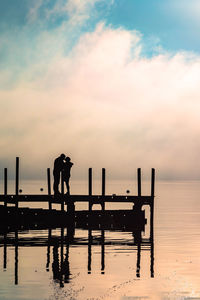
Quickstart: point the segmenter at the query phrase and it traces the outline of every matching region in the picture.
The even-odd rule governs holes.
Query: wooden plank
[[[102,203],[102,201],[107,202],[111,202],[132,203],[137,202],[139,201],[144,204],[151,204],[153,200],[153,196],[125,196],[121,195],[117,196],[107,195],[104,196],[100,195],[91,195],[93,196],[85,195],[61,195],[57,197],[55,197],[52,195],[18,195],[20,196],[15,195],[11,195],[3,196],[5,195],[0,195],[0,202],[4,202],[6,197],[7,202],[10,203],[15,203],[17,198],[19,202],[48,202],[51,200],[52,203],[60,203],[66,200],[67,201],[81,202]]]

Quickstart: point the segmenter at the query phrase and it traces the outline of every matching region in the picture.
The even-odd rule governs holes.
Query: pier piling
[[[4,194],[6,197],[7,193],[7,168],[4,168]],[[4,201],[4,206],[7,207],[7,201],[5,196]]]
[[[50,172],[50,168],[47,168],[47,178],[48,192],[49,197],[50,195],[51,195],[51,181]],[[49,198],[49,210],[53,209],[52,208],[51,198],[50,196]]]
[[[154,197],[155,183],[155,170],[156,169],[152,168],[151,181],[151,196]]]
[[[141,196],[141,168],[139,168],[137,169],[137,173],[138,187],[138,196]]]
[[[15,193],[17,197],[19,194],[19,157],[16,157],[16,176],[15,189]],[[18,207],[18,200],[16,196],[16,201],[15,205],[17,209]]]
[[[88,192],[89,196],[92,196],[92,168],[89,168],[88,173]],[[89,211],[93,210],[92,209],[92,205],[90,199],[89,201]]]
[[[102,196],[105,196],[105,168],[102,168]],[[105,203],[103,200],[102,207],[103,212],[105,209]]]
[[[62,170],[61,175],[61,194],[64,195],[64,174]],[[64,211],[64,201],[62,201],[61,204],[61,210]]]

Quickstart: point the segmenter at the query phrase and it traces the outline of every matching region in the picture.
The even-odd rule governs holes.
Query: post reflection
[[[16,229],[15,234],[15,285],[18,285],[18,232]]]
[[[3,266],[4,270],[6,270],[7,266],[7,233],[4,233],[4,251]]]
[[[70,248],[76,246],[76,247],[85,245],[88,249],[86,258],[87,262],[87,273],[92,275],[92,253],[96,246],[100,246],[100,252],[99,259],[101,263],[99,272],[103,275],[106,273],[106,247],[111,245],[116,246],[122,246],[122,250],[124,245],[130,249],[130,251],[136,253],[135,272],[135,276],[140,279],[141,275],[141,258],[143,250],[149,250],[150,277],[154,278],[154,246],[153,223],[151,220],[150,225],[150,236],[143,238],[142,235],[143,229],[137,230],[132,227],[132,241],[110,239],[105,232],[116,230],[114,224],[112,224],[112,229],[102,228],[94,228],[88,225],[88,229],[84,228],[85,232],[87,229],[87,238],[75,237],[75,230],[82,229],[81,227],[77,228],[74,223],[67,227],[63,227],[55,230],[56,234],[54,233],[54,229],[50,228],[48,230],[46,239],[40,237],[36,237],[28,239],[22,234],[18,235],[18,230],[14,230],[14,237],[11,238],[7,231],[2,235],[2,239],[0,242],[3,246],[3,268],[6,272],[7,265],[8,247],[14,246],[14,282],[17,286],[19,282],[19,272],[18,268],[19,254],[19,248],[27,246],[31,247],[44,246],[46,247],[46,271],[48,272],[52,271],[54,281],[62,287],[66,284],[70,283],[72,279],[72,275],[70,271]],[[131,232],[130,228],[123,228],[124,232]]]

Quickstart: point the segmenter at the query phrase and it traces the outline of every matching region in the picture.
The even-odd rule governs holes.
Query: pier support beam
[[[102,196],[106,196],[105,195],[105,168],[102,168]],[[103,197],[102,198],[102,209],[104,212],[105,208],[105,203],[103,199]]]
[[[138,168],[137,170],[137,174],[138,188],[138,196],[141,196],[141,168]]]
[[[20,195],[19,194],[19,157],[16,157],[16,177],[15,188],[15,192],[16,196]],[[16,201],[15,205],[17,209],[18,207],[18,198],[17,196],[16,199]]]
[[[7,196],[7,168],[4,168],[4,195]],[[7,200],[5,196],[4,201],[4,207],[7,207]]]
[[[151,184],[151,196],[152,200],[151,198],[150,211],[150,237],[152,241],[153,239],[153,232],[154,216],[154,200],[155,184],[155,170],[156,169],[152,168]]]
[[[47,168],[47,181],[48,191],[48,195],[51,196],[51,181],[50,172],[50,168]],[[49,210],[53,209],[52,208],[51,197],[49,197]]]
[[[62,170],[61,175],[61,194],[64,195],[64,175]],[[61,206],[61,210],[64,211],[64,200],[62,200]]]
[[[92,168],[89,168],[88,173],[88,192],[89,196],[92,196]],[[92,209],[92,204],[90,198],[89,200],[89,211],[93,210]]]

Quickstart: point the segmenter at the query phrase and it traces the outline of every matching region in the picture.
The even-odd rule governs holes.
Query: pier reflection
[[[3,268],[5,272],[7,268],[7,248],[11,246],[15,248],[14,255],[15,259],[14,276],[14,284],[16,285],[20,284],[18,277],[19,277],[18,262],[20,258],[20,249],[23,247],[46,247],[46,272],[52,272],[53,280],[62,287],[67,284],[72,280],[70,269],[70,248],[76,246],[76,247],[83,246],[87,246],[87,273],[92,275],[92,257],[93,247],[100,244],[101,253],[100,257],[101,263],[99,272],[103,275],[106,273],[106,247],[111,245],[114,246],[125,246],[132,252],[136,252],[136,263],[135,267],[136,271],[136,277],[140,278],[142,251],[149,251],[149,276],[154,278],[154,245],[153,226],[153,222],[150,222],[150,236],[142,238],[142,230],[137,230],[124,228],[123,232],[129,232],[132,236],[132,240],[118,239],[112,239],[107,236],[107,232],[115,231],[115,227],[108,230],[104,228],[94,228],[90,225],[86,230],[84,227],[84,232],[87,231],[87,238],[75,237],[75,231],[81,228],[76,228],[75,223],[67,227],[62,227],[59,229],[51,228],[47,229],[47,233],[44,239],[44,234],[41,238],[38,234],[29,238],[25,235],[23,235],[23,231],[15,230],[15,232],[9,233],[9,230],[5,231],[0,237],[0,246],[3,247]]]

